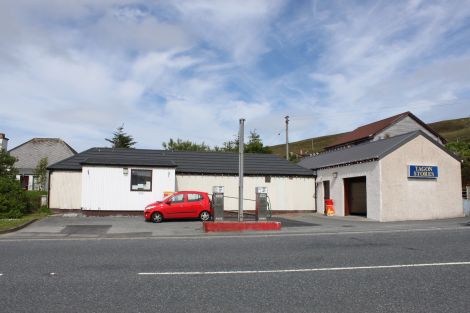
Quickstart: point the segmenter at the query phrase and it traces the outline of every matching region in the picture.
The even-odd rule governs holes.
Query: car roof
[[[196,193],[203,194],[207,194],[207,192],[197,191],[193,191],[189,190],[191,191],[178,191],[173,194],[188,193]]]

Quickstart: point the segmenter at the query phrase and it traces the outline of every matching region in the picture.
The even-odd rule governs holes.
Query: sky
[[[111,145],[106,140],[120,126],[137,141],[136,148],[161,149],[162,143],[174,138],[220,146],[237,135],[240,118],[245,118],[245,133],[255,129],[266,145],[285,143],[285,116],[290,115],[289,140],[294,141],[351,130],[361,125],[409,110],[426,122],[470,116],[470,0],[422,1],[310,1],[292,0],[220,1],[48,0],[2,0],[0,4],[0,131],[9,138],[9,149],[35,137],[61,138],[78,151]]]

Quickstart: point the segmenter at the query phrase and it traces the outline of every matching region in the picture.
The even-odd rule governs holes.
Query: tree
[[[453,141],[455,142],[450,142],[446,144],[446,147],[450,150],[458,155],[463,161],[461,165],[462,180],[462,184],[463,186],[470,185],[470,143],[466,142],[458,141]]]
[[[223,147],[214,147],[217,149],[215,149],[216,151],[229,152],[239,152],[239,140],[238,135],[234,135],[234,139],[230,141],[227,141],[223,143]]]
[[[47,171],[48,161],[47,157],[45,157],[38,161],[38,163],[35,169],[34,170],[34,174],[37,178],[37,182],[41,191],[45,190],[47,178]]]
[[[18,170],[14,167],[14,163],[16,162],[16,158],[12,156],[11,156],[5,151],[1,149],[0,150],[0,177],[5,177],[12,178],[16,180],[16,175],[18,174]]]
[[[264,146],[259,134],[257,134],[256,130],[252,130],[254,131],[250,131],[249,140],[247,144],[245,145],[244,150],[247,153],[272,153],[271,149],[268,147]]]
[[[3,150],[0,150],[0,218],[19,218],[25,213],[27,206],[27,200],[25,192],[21,187],[20,182],[15,178],[18,172],[14,165],[16,159]]]
[[[105,140],[111,143],[113,148],[133,148],[133,147],[136,143],[131,135],[126,134],[123,130],[125,125],[121,125],[123,126],[118,127],[116,131],[113,133],[113,137],[114,138],[110,139],[105,138]]]
[[[200,144],[195,143],[188,140],[183,140],[178,138],[176,141],[170,138],[169,142],[163,142],[162,145],[165,150],[178,151],[209,151],[224,152],[228,152],[239,153],[239,142],[238,135],[234,135],[234,139],[224,142],[222,147],[216,146],[213,148],[203,142]],[[256,130],[252,130],[254,131],[250,131],[249,140],[244,146],[244,152],[249,153],[271,153],[271,149],[263,145],[262,141],[259,134],[257,134]]]
[[[183,140],[178,138],[176,141],[171,138],[168,142],[163,142],[162,145],[165,150],[176,151],[211,151],[211,148],[203,142],[200,144],[195,143],[188,140]]]

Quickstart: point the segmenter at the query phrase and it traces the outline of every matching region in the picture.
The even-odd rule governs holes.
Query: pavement
[[[378,222],[369,220],[365,218],[356,216],[340,217],[328,217],[320,214],[310,213],[296,213],[273,216],[270,220],[282,222],[282,230],[274,232],[213,233],[204,233],[201,221],[195,220],[181,220],[167,221],[157,224],[144,221],[143,217],[88,217],[75,213],[54,215],[38,221],[16,232],[0,235],[0,240],[16,239],[81,238],[137,238],[160,237],[190,237],[259,235],[266,236],[271,236],[305,234],[359,233],[368,232],[378,232],[421,231],[470,228],[469,218],[459,218],[440,220],[393,222]],[[248,215],[245,220],[253,219]]]

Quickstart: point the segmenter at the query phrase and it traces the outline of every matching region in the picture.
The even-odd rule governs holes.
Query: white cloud
[[[464,111],[469,97],[469,32],[465,26],[470,15],[469,1],[435,1],[385,2],[369,5],[346,2],[335,3],[318,1],[309,3],[261,0],[241,3],[237,1],[188,1],[86,0],[67,2],[55,0],[0,2],[0,119],[12,146],[36,136],[62,137],[78,150],[107,144],[104,140],[121,123],[138,142],[138,147],[157,148],[169,138],[180,138],[220,145],[238,131],[238,119],[245,116],[247,131],[255,128],[269,145],[283,142],[283,136],[276,135],[284,128],[284,115],[291,115],[291,139],[296,140],[351,129],[362,123],[410,109],[426,120],[457,116],[447,106]]]

